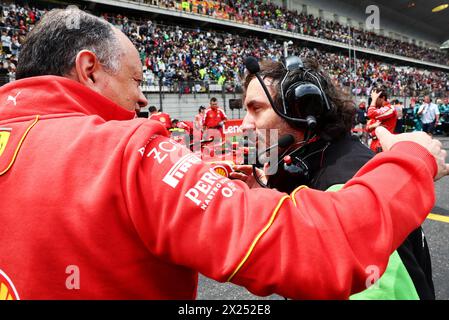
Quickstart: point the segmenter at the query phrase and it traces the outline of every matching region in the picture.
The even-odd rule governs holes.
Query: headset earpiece
[[[281,111],[291,123],[299,127],[313,131],[317,126],[322,116],[331,108],[321,84],[320,78],[311,71],[304,68],[302,61],[299,57],[288,57],[286,60],[286,66],[287,72],[281,83],[281,89],[283,108]],[[296,82],[292,80],[300,78],[300,80]],[[291,121],[291,119],[297,119],[297,121]]]
[[[320,89],[312,83],[304,82],[297,82],[288,88],[285,94],[286,108],[288,115],[292,117],[299,118],[307,119],[308,116],[313,116],[315,120],[325,113],[326,109],[325,105],[325,101],[322,94]]]

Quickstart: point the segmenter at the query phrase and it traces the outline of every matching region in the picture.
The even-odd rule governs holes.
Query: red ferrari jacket
[[[219,281],[232,281],[259,295],[277,293],[292,298],[305,299],[346,298],[352,293],[362,290],[373,266],[383,272],[391,254],[414,228],[421,224],[434,203],[433,177],[436,173],[436,161],[425,149],[414,143],[399,143],[390,151],[374,157],[340,192],[327,193],[299,187],[290,195],[267,189],[250,189],[242,182],[229,180],[215,173],[197,157],[167,138],[165,128],[158,122],[145,119],[132,119],[135,115],[78,83],[61,77],[45,76],[16,81],[0,88],[0,275],[10,293],[6,298],[40,299],[195,299],[198,272]]]
[[[392,133],[393,133],[396,125],[397,119],[397,113],[395,109],[390,103],[386,102],[383,107],[379,108],[378,108],[374,106],[370,106],[368,109],[367,115],[371,120],[376,121],[376,120],[381,121],[382,125]],[[373,130],[372,135],[375,134]]]
[[[381,121],[381,125],[388,129],[393,134],[397,121],[397,113],[395,109],[389,102],[385,102],[383,107],[379,108],[371,105],[368,109],[367,115],[370,119],[366,125],[369,126],[377,121]],[[370,129],[370,133],[373,138],[370,145],[370,149],[374,152],[380,152],[382,148],[379,141],[376,136],[374,129]]]
[[[207,128],[215,128],[220,125],[218,124],[221,122],[225,120],[227,120],[227,118],[223,110],[219,108],[214,109],[210,107],[205,110],[205,113],[203,123]]]
[[[162,123],[168,131],[171,127],[172,129],[172,124],[170,116],[167,113],[159,112],[149,116],[149,119],[158,121]]]

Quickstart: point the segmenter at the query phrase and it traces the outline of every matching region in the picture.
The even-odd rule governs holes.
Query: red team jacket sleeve
[[[394,108],[391,106],[384,106],[380,108],[375,108],[377,107],[370,106],[368,109],[367,115],[369,119],[383,120],[388,119],[394,116],[396,116],[396,112]]]
[[[132,137],[125,151],[122,166],[122,186],[129,214],[140,238],[151,253],[163,260],[195,270],[217,281],[230,281],[243,286],[258,295],[280,294],[293,299],[346,299],[351,294],[365,289],[366,279],[375,267],[381,275],[385,269],[389,256],[404,240],[409,233],[422,223],[434,203],[433,177],[436,173],[436,162],[425,149],[414,143],[399,143],[390,151],[379,154],[359,171],[338,193],[328,193],[300,187],[290,195],[262,188],[250,190],[243,182],[230,180],[212,173],[206,164],[165,137],[148,135],[148,130],[142,127]]]

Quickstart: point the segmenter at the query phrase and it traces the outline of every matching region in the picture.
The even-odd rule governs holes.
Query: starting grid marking
[[[431,213],[427,216],[427,219],[429,219],[441,222],[448,223],[449,223],[449,217],[447,216]]]

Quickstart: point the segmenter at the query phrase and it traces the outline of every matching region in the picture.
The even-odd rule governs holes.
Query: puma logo
[[[8,95],[7,102],[12,101],[13,101],[15,107],[17,102],[16,100],[19,95],[20,95],[21,91],[19,91],[16,95],[15,97],[14,97],[10,95]]]

